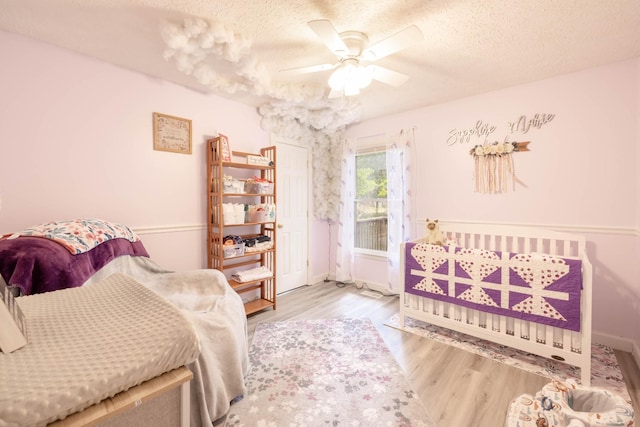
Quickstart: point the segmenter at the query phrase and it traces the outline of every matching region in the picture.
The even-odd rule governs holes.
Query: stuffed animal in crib
[[[426,243],[431,244],[438,245],[442,246],[445,242],[444,236],[440,230],[437,219],[431,220],[427,218],[426,221]]]

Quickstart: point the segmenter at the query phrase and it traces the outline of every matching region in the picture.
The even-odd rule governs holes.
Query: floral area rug
[[[247,392],[243,399],[234,403],[231,407],[225,426],[283,426],[292,427],[315,426],[435,426],[422,403],[413,391],[403,372],[369,319],[330,319],[326,320],[307,320],[261,323],[257,325],[250,350],[250,368],[246,378]]]
[[[398,313],[389,319],[385,324],[391,327],[420,335],[503,363],[552,379],[563,381],[572,379],[580,384],[580,369],[570,365],[494,343],[414,319],[406,317],[404,329],[400,326]],[[598,344],[592,344],[591,386],[606,389],[618,395],[630,403],[631,399],[625,385],[624,380],[613,350],[609,347]]]

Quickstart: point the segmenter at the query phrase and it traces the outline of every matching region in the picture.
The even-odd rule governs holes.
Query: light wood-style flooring
[[[383,296],[377,299],[362,294],[363,290],[350,285],[340,288],[333,282],[323,282],[278,296],[277,310],[269,310],[248,316],[249,343],[252,339],[257,323],[264,322],[303,319],[346,318],[370,318],[376,327],[434,420],[438,427],[500,427],[504,425],[507,409],[511,399],[524,393],[534,394],[548,383],[549,379],[425,338],[383,325],[399,308],[398,296]],[[615,351],[637,414],[640,401],[640,372],[630,353]]]

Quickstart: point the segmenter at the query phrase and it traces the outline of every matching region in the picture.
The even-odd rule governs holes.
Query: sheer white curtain
[[[414,156],[415,146],[414,129],[403,129],[399,133],[389,136],[387,150],[387,197],[388,219],[387,264],[387,282],[388,290],[393,293],[399,293],[402,287],[401,278],[401,262],[400,245],[404,242],[410,240],[412,231],[411,227],[414,217],[414,198],[411,185],[412,163]]]
[[[356,150],[356,139],[348,139],[344,141],[342,157],[342,168],[340,181],[341,191],[338,226],[336,261],[336,281],[348,283],[353,282],[354,260],[354,239],[355,217],[354,206],[355,202],[356,180],[356,166],[355,162]]]
[[[387,282],[388,292],[397,293],[401,290],[400,275],[400,245],[411,238],[411,226],[414,214],[414,199],[411,188],[411,162],[415,148],[413,128],[386,137],[388,233],[387,250]],[[336,280],[343,282],[354,282],[354,251],[356,176],[356,139],[349,139],[344,142],[342,160],[340,211],[338,225],[336,264]]]

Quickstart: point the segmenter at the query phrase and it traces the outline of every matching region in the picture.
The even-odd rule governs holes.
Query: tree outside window
[[[355,228],[355,248],[371,251],[387,252],[387,185],[386,152],[381,150],[370,152],[356,154],[356,171]]]

